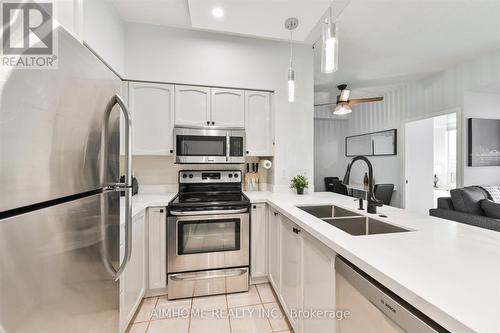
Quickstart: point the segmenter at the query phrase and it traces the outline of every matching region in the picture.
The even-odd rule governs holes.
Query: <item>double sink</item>
[[[369,217],[363,216],[356,212],[332,205],[322,205],[318,206],[298,206],[298,208],[345,232],[355,236],[365,235],[382,234],[405,232],[409,232],[410,230]]]

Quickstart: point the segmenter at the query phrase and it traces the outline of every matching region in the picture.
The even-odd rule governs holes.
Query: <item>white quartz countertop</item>
[[[137,194],[132,197],[132,217],[133,217],[145,211],[149,207],[166,207],[171,199],[177,194],[175,193],[159,193],[157,194]],[[122,196],[120,207],[122,211],[121,214],[121,223],[124,224],[124,205],[125,201]]]
[[[452,332],[469,332],[496,333],[500,332],[500,233],[446,220],[423,215],[413,214],[401,209],[385,206],[378,209],[378,213],[389,216],[380,220],[414,230],[413,232],[362,236],[352,236],[297,208],[296,205],[334,204],[347,209],[356,210],[358,205],[352,198],[328,192],[320,192],[302,195],[297,195],[290,193],[245,192],[252,202],[266,202],[337,253],[344,257],[438,323]],[[363,211],[362,215],[376,217]]]

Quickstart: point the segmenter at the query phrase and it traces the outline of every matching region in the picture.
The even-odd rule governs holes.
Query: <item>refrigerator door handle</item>
[[[125,222],[124,226],[125,238],[125,243],[124,256],[118,269],[115,269],[111,262],[107,252],[104,256],[104,262],[107,269],[116,281],[118,280],[125,269],[131,257],[132,247],[132,158],[132,121],[131,116],[122,98],[117,93],[109,102],[105,110],[103,126],[103,174],[104,183],[108,185],[108,189],[116,190],[125,192]],[[124,117],[125,123],[125,183],[109,183],[106,178],[108,169],[107,160],[109,136],[109,130],[108,128],[111,111],[117,103]]]

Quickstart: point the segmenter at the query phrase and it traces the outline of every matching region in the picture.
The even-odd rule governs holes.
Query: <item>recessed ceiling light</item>
[[[224,16],[224,12],[222,8],[218,7],[216,7],[212,9],[212,15],[217,18],[220,18]]]

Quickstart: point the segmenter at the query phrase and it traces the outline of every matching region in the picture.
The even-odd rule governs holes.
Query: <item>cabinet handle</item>
[[[274,216],[278,216],[279,213],[278,212],[274,212]]]
[[[249,154],[249,151],[247,149],[246,154]]]
[[[207,125],[210,125],[210,121],[207,121]]]
[[[170,150],[170,153],[173,153],[173,150]]]
[[[160,213],[163,213],[165,211],[162,209],[160,209]]]
[[[216,122],[212,121],[212,125],[215,125],[215,123]]]
[[[253,207],[253,209],[256,209],[257,208],[255,204]]]

